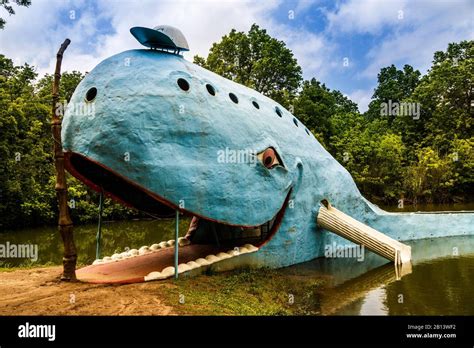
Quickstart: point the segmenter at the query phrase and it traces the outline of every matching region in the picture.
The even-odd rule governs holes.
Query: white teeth
[[[211,254],[206,256],[205,258],[199,258],[194,261],[183,263],[178,265],[178,273],[183,273],[203,266],[207,266],[219,261],[244,254],[254,252],[260,249],[251,244],[246,244],[243,246],[234,248],[225,252],[220,252],[216,255]],[[176,240],[170,240],[147,246],[143,246],[138,249],[132,249],[127,252],[117,253],[113,254],[111,257],[107,256],[102,259],[98,259],[93,262],[93,265],[97,265],[113,261],[116,261],[140,255],[142,255],[164,248],[174,246]],[[175,269],[172,265],[164,269],[160,272],[152,272],[143,278],[145,281],[165,279],[175,275]],[[182,247],[192,243],[186,237],[180,237],[178,240],[178,245]]]
[[[183,237],[179,237],[181,238],[178,238],[178,245],[181,246],[185,246],[191,244],[191,242],[187,239]]]
[[[158,280],[165,279],[166,277],[160,272],[152,272],[145,276],[144,279],[145,281]]]
[[[251,244],[245,244],[243,247],[247,249],[249,252],[253,252],[258,250],[258,248]]]
[[[175,268],[173,266],[169,266],[162,270],[161,275],[167,278],[175,274]]]
[[[198,264],[198,263],[194,261],[189,261],[191,262],[187,262],[187,264],[190,268],[191,270],[197,268],[201,267],[200,266],[200,264]]]
[[[213,263],[221,260],[214,255],[209,255],[204,258],[210,263]]]
[[[227,254],[231,256],[230,257],[236,256],[240,255],[240,252],[238,250],[234,249],[227,251]]]
[[[182,273],[188,271],[189,271],[192,269],[186,264],[183,263],[178,265],[178,273]]]
[[[226,253],[221,252],[219,253],[215,256],[221,260],[226,259],[232,257],[232,256]]]
[[[150,252],[150,248],[147,246],[142,246],[138,251],[140,255],[142,255],[146,254]]]
[[[211,263],[207,260],[203,258],[198,258],[198,259],[194,261],[198,264],[200,265],[198,266],[206,266],[210,264]]]

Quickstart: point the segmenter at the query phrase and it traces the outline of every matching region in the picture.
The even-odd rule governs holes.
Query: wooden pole
[[[178,279],[178,257],[179,241],[178,243],[179,235],[179,211],[177,208],[176,212],[175,225],[175,246],[174,261],[175,275],[175,279]]]
[[[64,155],[62,147],[61,132],[61,125],[62,119],[58,116],[59,86],[61,74],[61,65],[64,52],[70,43],[70,39],[66,39],[61,46],[57,53],[57,56],[54,78],[52,93],[52,132],[54,144],[54,156],[56,175],[56,183],[55,188],[57,196],[59,211],[58,228],[62,238],[64,247],[63,262],[63,273],[61,279],[68,281],[76,280],[75,268],[76,268],[77,255],[73,237],[73,224],[69,212],[67,193],[67,186],[64,163]]]

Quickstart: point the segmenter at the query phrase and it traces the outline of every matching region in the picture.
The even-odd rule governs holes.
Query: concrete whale
[[[88,73],[75,90],[63,120],[62,136],[66,167],[70,173],[90,187],[129,206],[163,216],[172,216],[176,210],[193,218],[188,234],[177,241],[168,241],[99,260],[93,265],[78,271],[78,278],[90,281],[130,282],[166,278],[173,272],[171,246],[180,243],[180,273],[212,265],[225,269],[248,266],[279,268],[307,261],[324,255],[325,246],[346,241],[318,226],[316,217],[324,199],[349,216],[399,241],[435,237],[474,234],[474,214],[467,212],[437,213],[388,213],[369,202],[362,196],[349,172],[328,153],[301,121],[281,105],[256,91],[226,79],[186,60],[180,55],[156,49],[137,49],[122,52],[104,60]],[[128,274],[113,275],[130,269]]]

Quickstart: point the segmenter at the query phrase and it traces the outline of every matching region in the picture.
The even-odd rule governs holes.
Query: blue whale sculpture
[[[191,259],[249,244],[246,255],[237,257],[230,268],[246,265],[277,268],[304,262],[324,255],[325,246],[334,243],[346,243],[341,237],[319,228],[316,221],[321,200],[326,199],[341,211],[397,240],[409,240],[432,237],[474,234],[474,213],[388,213],[373,205],[362,196],[348,171],[329,154],[302,122],[275,101],[251,89],[222,77],[186,60],[180,55],[153,49],[137,49],[123,52],[101,61],[79,84],[72,97],[63,121],[62,137],[67,170],[92,188],[130,206],[162,216],[173,216],[175,209],[194,218],[182,249],[190,268],[196,268]],[[135,253],[139,257],[149,257],[151,249],[147,247]],[[187,256],[185,250],[194,246],[195,250]],[[163,259],[171,257],[163,251]],[[161,263],[158,268],[173,264]]]

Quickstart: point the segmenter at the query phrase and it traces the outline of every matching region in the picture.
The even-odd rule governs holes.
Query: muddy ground
[[[65,282],[59,280],[62,269],[61,266],[0,272],[0,315],[173,315],[172,308],[164,304],[157,294],[171,285],[167,283],[146,283],[117,286],[89,284],[77,282]]]
[[[62,265],[27,269],[0,269],[0,315],[296,315],[316,315],[325,314],[326,310],[322,310],[320,301],[325,282],[323,278],[318,278],[284,274],[278,270],[245,270],[214,274],[206,274],[185,279],[158,281],[137,284],[117,285],[92,284],[77,282],[65,282],[60,280]]]

